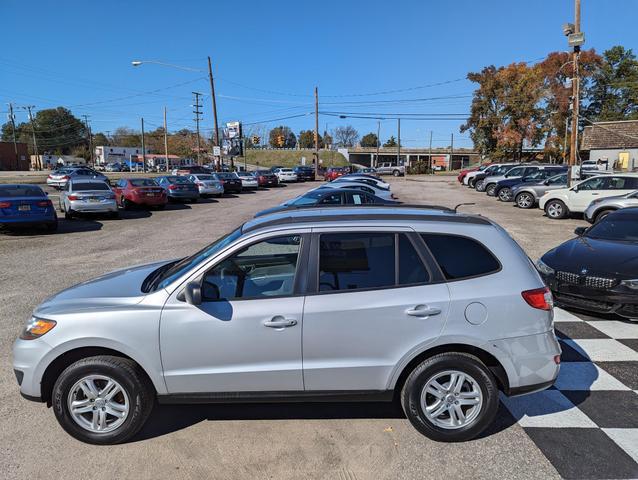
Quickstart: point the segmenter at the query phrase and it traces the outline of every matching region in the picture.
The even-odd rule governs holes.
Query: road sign
[[[213,146],[213,155],[216,156],[220,156],[221,154],[221,148],[218,146]]]

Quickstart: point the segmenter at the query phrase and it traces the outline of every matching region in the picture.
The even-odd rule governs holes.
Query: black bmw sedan
[[[590,228],[580,227],[575,230],[577,237],[568,241],[549,251],[537,262],[537,268],[552,291],[556,304],[596,313],[616,313],[629,319],[638,319],[638,207],[621,209],[608,215]]]

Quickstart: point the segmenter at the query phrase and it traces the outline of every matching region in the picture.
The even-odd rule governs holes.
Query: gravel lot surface
[[[458,478],[469,474],[474,478],[558,478],[556,470],[502,406],[497,424],[480,439],[463,444],[439,444],[422,437],[412,428],[396,406],[389,404],[318,404],[174,406],[156,408],[147,426],[131,444],[100,448],[81,443],[64,433],[46,406],[21,399],[11,367],[11,344],[34,307],[45,298],[59,290],[117,268],[190,254],[249,218],[257,211],[275,205],[308,189],[309,184],[296,185],[186,205],[172,205],[164,211],[126,211],[121,220],[94,219],[61,221],[58,235],[32,233],[0,234],[0,359],[0,477],[5,478],[95,478],[99,479],[136,478],[329,478],[348,479],[411,478]],[[476,202],[473,206],[460,207],[465,211],[483,214],[503,225],[534,259],[572,235],[574,227],[585,224],[583,220],[549,221],[540,210],[524,211],[459,186],[454,177],[423,177],[392,180],[393,190],[403,202],[451,206],[465,202]]]

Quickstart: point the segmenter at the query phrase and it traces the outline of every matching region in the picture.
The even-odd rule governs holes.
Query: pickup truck
[[[380,164],[376,167],[376,173],[380,175],[392,175],[396,177],[401,176],[405,174],[405,166],[401,165],[394,165],[389,162],[385,162]]]

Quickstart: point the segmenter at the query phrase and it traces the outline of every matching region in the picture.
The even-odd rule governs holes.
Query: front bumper
[[[558,377],[560,365],[556,363],[555,357],[561,354],[561,349],[553,330],[540,334],[494,340],[490,342],[490,347],[495,348],[503,354],[500,358],[508,360],[506,368],[509,380],[509,387],[505,390],[507,395],[517,395],[525,393],[529,393],[550,387]]]
[[[601,288],[592,288],[580,284],[560,282],[555,276],[542,275],[544,280],[551,290],[556,305],[563,306],[590,312],[607,314],[615,313],[628,318],[638,318],[638,292],[620,285],[615,286],[607,289]]]
[[[14,342],[13,349],[13,369],[20,388],[20,393],[25,397],[31,400],[42,401],[41,381],[47,365],[46,358],[52,349],[42,338],[32,340],[26,340],[18,339]]]

